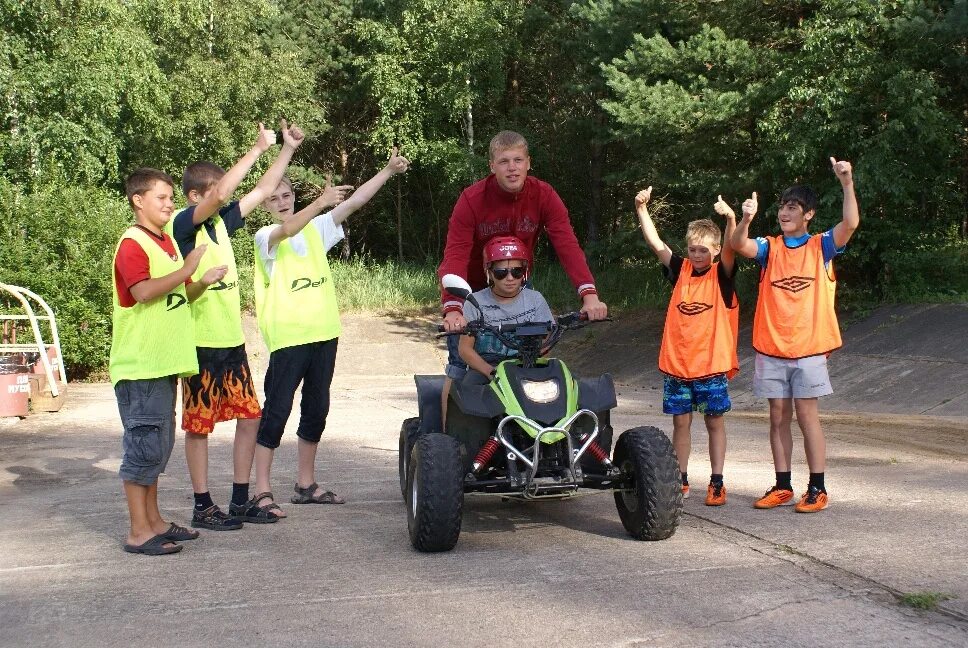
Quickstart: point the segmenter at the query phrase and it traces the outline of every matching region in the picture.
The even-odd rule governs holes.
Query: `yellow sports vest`
[[[309,223],[302,231],[307,250],[305,257],[295,253],[288,238],[278,244],[271,279],[268,274],[257,248],[254,278],[257,314],[259,326],[270,352],[287,347],[330,340],[339,337],[341,329],[335,291],[323,241],[316,227]]]
[[[832,261],[825,267],[822,248],[822,236],[814,235],[802,246],[788,249],[781,236],[770,237],[769,255],[766,267],[761,273],[753,330],[753,348],[764,355],[781,358],[794,359],[829,353],[843,345],[834,305],[836,282]]]
[[[173,375],[186,376],[197,374],[198,368],[193,331],[193,322],[184,283],[180,284],[167,294],[145,303],[136,303],[130,307],[120,307],[115,275],[112,269],[113,285],[112,345],[110,354],[109,369],[112,385],[122,380],[134,380],[160,378]],[[176,247],[176,258],[172,259],[147,233],[136,227],[130,227],[122,236],[116,247],[114,258],[116,263],[118,249],[123,239],[132,239],[142,247],[148,258],[151,279],[162,277],[180,269],[184,263]]]
[[[730,379],[738,373],[737,343],[738,335],[738,303],[735,293],[730,307],[724,304],[718,278],[718,262],[714,262],[705,274],[693,277],[693,265],[688,259],[684,259],[668,306],[659,357],[659,368],[665,374],[684,380],[695,380],[725,373]]]
[[[212,240],[203,226],[198,227],[195,242],[196,247],[206,243],[208,247],[192,277],[192,281],[199,281],[206,271],[215,266],[226,265],[228,270],[224,278],[219,282],[210,286],[192,305],[191,310],[195,327],[195,342],[197,347],[229,348],[244,345],[244,334],[242,329],[240,296],[237,271],[233,248],[222,218],[216,214],[210,219],[214,226],[218,242]],[[169,226],[174,223],[174,219],[170,219]]]

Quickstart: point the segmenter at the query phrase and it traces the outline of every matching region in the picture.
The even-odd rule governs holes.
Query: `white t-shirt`
[[[342,226],[335,224],[331,212],[327,212],[312,219],[308,225],[316,228],[322,239],[326,253],[346,236]],[[269,241],[271,233],[275,228],[280,227],[280,223],[262,227],[255,235],[256,246],[260,257],[264,264],[267,276],[271,278],[278,244],[269,249]],[[293,250],[298,256],[305,256],[308,252],[303,232],[301,231],[288,239]]]

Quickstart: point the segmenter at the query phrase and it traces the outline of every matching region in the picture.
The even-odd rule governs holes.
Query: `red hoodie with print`
[[[444,257],[438,269],[438,279],[447,274],[455,274],[466,279],[475,292],[487,286],[483,263],[483,247],[490,238],[501,235],[515,236],[525,244],[532,256],[540,231],[545,231],[566,273],[580,296],[597,292],[584,253],[579,245],[570,221],[567,209],[559,196],[549,184],[530,176],[526,177],[523,189],[517,193],[506,192],[498,185],[496,177],[492,174],[465,189],[458,198],[449,221]],[[461,310],[462,302],[442,291],[443,311]]]

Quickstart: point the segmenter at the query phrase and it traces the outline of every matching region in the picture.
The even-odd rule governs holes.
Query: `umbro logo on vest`
[[[182,306],[187,303],[187,298],[177,293],[172,293],[167,295],[167,306],[166,310],[170,311]]]
[[[784,278],[771,282],[772,286],[795,293],[799,292],[809,287],[814,280],[812,277],[793,276]]]
[[[217,283],[211,286],[207,289],[210,291],[215,291],[232,289],[237,286],[237,281],[234,281],[228,284],[221,280]]]
[[[688,303],[684,302],[680,302],[676,307],[679,312],[688,316],[692,316],[700,314],[714,307],[712,305],[699,302],[694,302]]]
[[[292,281],[291,288],[291,292],[296,292],[303,289],[313,287],[318,287],[326,282],[326,278],[323,277],[315,281],[309,278],[298,278]]]

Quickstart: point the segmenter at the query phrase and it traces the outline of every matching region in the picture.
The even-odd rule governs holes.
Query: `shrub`
[[[133,217],[125,199],[112,191],[84,187],[68,187],[56,182],[27,194],[18,187],[0,179],[0,281],[28,288],[43,298],[55,312],[66,366],[70,377],[82,377],[107,366],[111,341],[111,266],[117,238]]]

